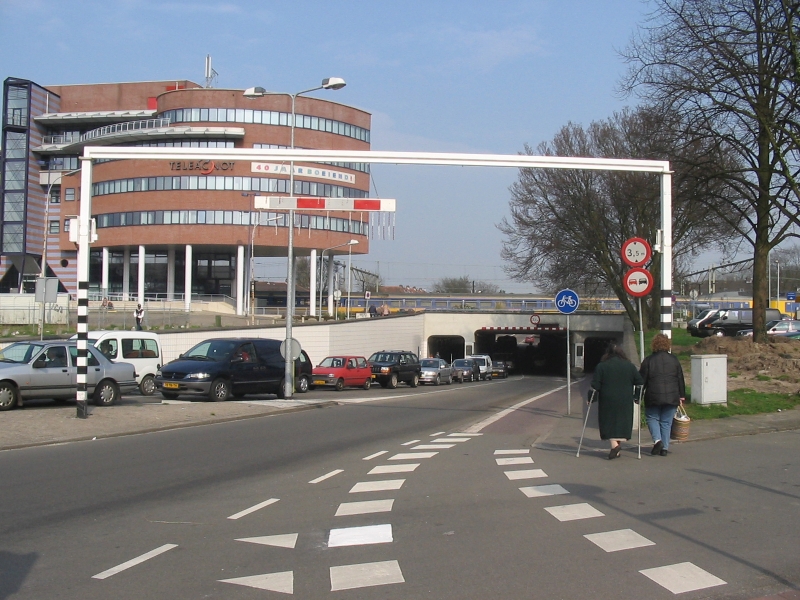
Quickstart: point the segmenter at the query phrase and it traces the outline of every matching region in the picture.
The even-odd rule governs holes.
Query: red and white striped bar
[[[396,212],[396,199],[344,198],[273,196],[256,196],[254,200],[254,208],[261,210],[312,210],[335,211],[371,212]]]

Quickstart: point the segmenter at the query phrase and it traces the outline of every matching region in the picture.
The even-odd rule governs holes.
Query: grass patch
[[[800,396],[793,394],[763,393],[747,388],[728,391],[728,401],[727,406],[716,405],[704,406],[689,404],[684,405],[690,417],[694,420],[721,418],[739,415],[744,415],[768,413],[791,409],[800,404]]]
[[[740,374],[741,373],[735,372],[730,372],[728,375],[729,378],[737,378]]]
[[[760,374],[755,376],[755,379],[759,381],[769,381],[773,378],[769,377],[771,376],[763,375]]]

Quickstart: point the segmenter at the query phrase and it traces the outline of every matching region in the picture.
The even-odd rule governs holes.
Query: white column
[[[139,245],[138,258],[138,279],[137,302],[143,306],[145,302],[144,295],[145,297],[145,261],[146,251],[144,245]]]
[[[190,312],[191,308],[192,276],[192,266],[193,262],[192,255],[192,246],[187,244],[185,248],[185,309],[186,312]]]
[[[242,244],[237,247],[236,268],[236,314],[240,316],[244,314],[244,307],[243,303],[244,293],[244,278],[245,248]]]
[[[167,280],[167,300],[170,301],[174,300],[175,280],[175,258],[176,254],[174,246],[170,246],[167,251],[168,255]]]
[[[330,254],[329,257],[327,278],[328,282],[328,294],[327,298],[328,312],[329,315],[333,315],[334,311],[334,301],[333,297],[334,285],[334,260],[335,258],[333,254]]]
[[[106,247],[102,247],[102,263],[101,286],[102,296],[107,297],[108,296],[109,280],[109,249]]]
[[[672,184],[671,172],[661,174],[661,222],[662,236],[661,293],[661,314],[660,325],[661,333],[671,338],[672,332],[672,291],[673,287],[672,274]]]
[[[317,281],[317,250],[312,248],[310,256],[310,294],[309,315],[315,316],[316,314]]]
[[[129,247],[125,247],[123,251],[123,279],[122,300],[127,302],[129,300],[130,282],[130,260],[131,256]]]

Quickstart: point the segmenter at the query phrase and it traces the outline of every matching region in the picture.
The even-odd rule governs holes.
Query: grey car
[[[438,358],[424,358],[420,360],[421,371],[419,379],[420,383],[430,383],[434,385],[438,385],[443,382],[448,384],[452,384],[453,378],[453,371],[450,365],[442,359]]]
[[[62,400],[75,399],[77,395],[77,344],[73,341],[43,342],[16,342],[0,351],[0,411],[9,410],[28,399],[51,399]],[[87,391],[97,406],[108,406],[117,402],[121,394],[130,392],[137,388],[135,369],[130,363],[111,363],[94,346],[89,346],[87,360]]]

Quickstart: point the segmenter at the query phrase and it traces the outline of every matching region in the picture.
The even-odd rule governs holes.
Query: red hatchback
[[[331,356],[325,358],[320,364],[313,369],[312,384],[316,387],[326,386],[335,388],[338,392],[347,387],[361,387],[366,390],[370,389],[372,373],[366,358],[357,356]]]

